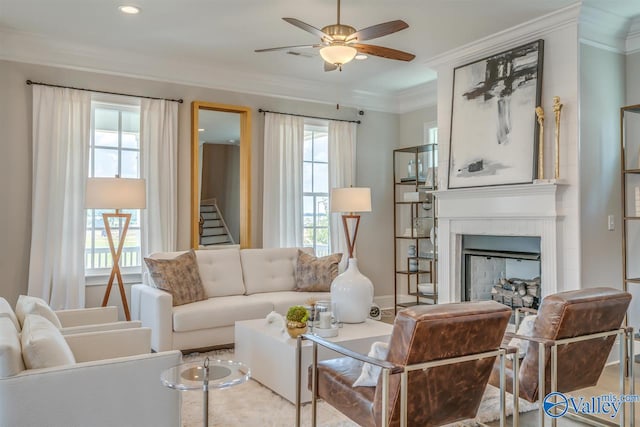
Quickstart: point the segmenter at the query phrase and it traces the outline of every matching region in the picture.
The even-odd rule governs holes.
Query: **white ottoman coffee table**
[[[281,332],[280,328],[267,324],[265,319],[235,321],[235,352],[234,359],[251,367],[253,378],[291,402],[295,404],[296,392],[296,340],[289,337],[286,332]],[[392,325],[378,321],[368,319],[362,324],[345,324],[339,331],[339,336],[326,339],[337,343],[351,350],[364,354],[368,353],[373,342],[380,341],[388,342],[393,329]],[[312,344],[308,341],[303,341],[302,356],[301,403],[311,401],[311,394],[308,390],[308,367],[312,362]],[[318,346],[318,360],[324,360],[342,356],[342,355]]]

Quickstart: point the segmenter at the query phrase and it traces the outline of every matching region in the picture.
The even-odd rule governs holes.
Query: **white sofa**
[[[330,298],[330,292],[295,292],[295,272],[298,248],[278,248],[273,249],[235,249],[197,250],[196,255],[200,274],[207,298],[206,300],[173,307],[171,294],[146,284],[134,285],[131,292],[131,312],[133,318],[141,321],[143,325],[152,329],[151,347],[156,351],[197,349],[232,344],[234,340],[234,321],[263,318],[273,310],[284,315],[289,306],[305,303],[309,298],[325,300]],[[160,259],[171,259],[185,252],[153,253],[150,257]],[[145,281],[152,280],[145,274]]]
[[[149,354],[151,331],[147,328],[131,328],[127,329],[64,335],[77,363],[69,365],[36,369],[24,369],[12,376],[0,378],[0,427],[85,427],[138,426],[173,427],[181,425],[180,397],[175,391],[163,386],[160,381],[160,376],[163,371],[181,362],[181,353],[177,351]],[[15,355],[7,344],[9,333],[15,333],[14,345],[19,340],[17,331],[7,318],[0,317],[1,344],[0,363],[4,366],[12,362],[5,359]]]

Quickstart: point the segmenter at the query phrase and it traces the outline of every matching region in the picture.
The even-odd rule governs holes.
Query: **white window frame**
[[[95,159],[94,152],[95,148],[117,150],[118,154],[118,174],[121,173],[123,151],[134,152],[138,152],[138,158],[141,162],[141,149],[140,145],[137,149],[122,147],[122,118],[121,113],[126,111],[140,113],[140,103],[138,98],[93,95],[91,105],[91,122],[89,148],[89,170],[88,176],[92,178],[95,167]],[[96,108],[114,109],[119,111],[118,126],[118,147],[102,146],[96,147],[95,140],[95,112]],[[92,233],[92,245],[85,248],[85,277],[87,285],[95,285],[104,284],[104,279],[109,276],[112,268],[111,265],[95,268],[86,265],[87,259],[94,259],[95,244],[94,239],[94,233]],[[140,282],[142,273],[142,254],[140,249],[138,257],[141,265],[130,267],[121,267],[121,273],[125,282]],[[138,209],[138,225],[129,224],[129,232],[140,229],[140,237],[142,232],[142,212]],[[100,227],[93,223],[90,231],[103,230],[105,226]],[[142,165],[138,164],[138,177],[140,177]],[[85,223],[85,230],[89,229]],[[91,216],[95,219],[95,213]],[[86,251],[90,251],[89,255]]]
[[[324,193],[320,192],[303,192],[303,197],[313,197],[313,226],[309,227],[304,225],[304,208],[303,211],[303,241],[304,239],[304,231],[311,228],[313,229],[313,248],[315,253],[319,256],[324,254],[318,254],[317,247],[317,230],[326,228],[328,237],[327,248],[327,255],[332,253],[331,250],[331,237],[329,223],[327,223],[327,227],[319,227],[317,223],[317,204],[316,200],[320,197],[325,197],[329,200],[329,192]],[[304,133],[311,132],[324,132],[328,135],[328,122],[323,120],[306,119],[304,125]],[[313,186],[315,177],[313,164],[326,164],[328,166],[331,159],[329,157],[326,162],[322,161],[316,161],[313,156],[313,146],[312,149],[312,161],[307,161],[303,159],[303,164],[308,163],[312,163],[312,189],[315,187]],[[330,222],[330,214],[327,209],[327,217]],[[327,183],[327,189],[329,186],[327,181]]]

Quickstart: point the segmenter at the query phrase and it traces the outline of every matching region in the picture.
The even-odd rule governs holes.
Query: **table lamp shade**
[[[89,178],[87,182],[86,191],[85,207],[96,209],[142,209],[146,208],[146,187],[144,179],[116,178]]]
[[[370,188],[360,187],[348,187],[346,188],[334,188],[331,190],[330,203],[331,212],[371,212],[371,192]]]

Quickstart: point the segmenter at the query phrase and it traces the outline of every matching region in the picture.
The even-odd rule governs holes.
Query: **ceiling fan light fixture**
[[[136,6],[130,5],[122,5],[117,8],[123,13],[132,15],[140,13],[140,8]]]
[[[357,49],[351,46],[345,45],[329,45],[331,46],[326,46],[320,49],[320,54],[324,61],[328,62],[328,63],[341,66],[353,60],[357,53]]]

